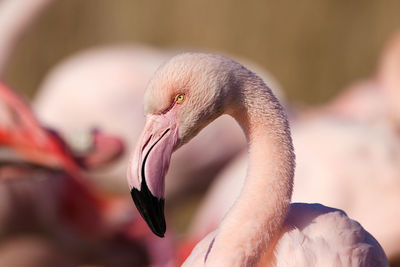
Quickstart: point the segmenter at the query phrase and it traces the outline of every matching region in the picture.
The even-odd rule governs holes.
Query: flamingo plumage
[[[96,144],[94,152],[80,158],[75,157],[57,134],[44,128],[37,120],[27,104],[14,92],[4,84],[0,84],[0,103],[6,112],[2,113],[3,117],[0,121],[0,145],[5,146],[25,157],[23,161],[2,160],[0,167],[0,188],[2,203],[0,211],[0,227],[2,234],[9,236],[11,232],[25,232],[30,229],[45,229],[58,235],[71,237],[72,245],[69,249],[76,252],[74,246],[80,246],[86,242],[102,241],[101,245],[93,246],[93,250],[100,249],[106,249],[118,254],[123,255],[126,248],[134,249],[130,253],[132,260],[140,266],[149,260],[155,266],[169,262],[172,254],[169,240],[162,242],[155,240],[137,219],[136,215],[132,212],[126,213],[130,209],[125,200],[121,198],[106,196],[97,191],[85,178],[83,172],[83,165],[78,162],[83,159],[92,163],[87,166],[100,166],[114,156],[114,139],[102,134],[94,134]],[[54,166],[53,161],[48,162],[48,158],[57,159],[58,165]],[[108,262],[107,256],[103,254],[104,263]],[[40,137],[41,143],[34,141]]]
[[[1,112],[0,119],[0,143],[4,146],[10,146],[17,150],[26,158],[37,163],[53,168],[62,168],[72,173],[77,174],[81,168],[94,168],[114,160],[120,156],[123,152],[124,147],[122,141],[117,137],[105,134],[98,130],[92,131],[93,147],[84,155],[74,155],[70,149],[56,131],[41,126],[24,100],[13,90],[3,83],[0,82],[0,108]]]
[[[212,232],[199,243],[183,265],[190,266],[274,266],[318,266],[322,263],[340,266],[388,266],[384,252],[376,240],[356,222],[347,217],[345,212],[315,204],[290,204],[293,182],[295,158],[287,119],[282,107],[271,91],[259,77],[239,64],[222,56],[190,53],[176,56],[158,70],[150,82],[145,95],[146,124],[133,153],[128,171],[128,182],[134,202],[151,229],[156,235],[163,236],[166,227],[163,210],[164,202],[164,181],[172,152],[194,137],[200,130],[220,115],[227,113],[235,118],[245,133],[249,147],[249,165],[245,182],[239,197],[216,231]]]
[[[348,215],[361,223],[381,244],[390,260],[396,260],[400,254],[400,232],[395,218],[400,218],[400,208],[397,204],[400,200],[400,169],[398,163],[400,159],[400,143],[395,110],[398,106],[392,104],[397,101],[395,88],[399,88],[400,67],[398,58],[400,54],[400,41],[398,33],[389,42],[381,57],[377,74],[348,88],[334,100],[325,106],[308,110],[305,114],[297,113],[292,125],[292,133],[297,155],[296,182],[294,187],[293,200],[321,203],[344,210]],[[243,153],[223,170],[211,187],[194,218],[189,230],[189,237],[186,242],[190,246],[218,226],[239,194],[246,173],[247,155]]]
[[[41,120],[47,125],[60,131],[61,135],[72,145],[82,134],[82,130],[91,127],[98,127],[119,136],[124,142],[127,148],[133,147],[135,140],[139,137],[140,127],[144,122],[142,107],[139,102],[143,95],[146,85],[157,67],[170,58],[173,54],[165,50],[157,49],[142,45],[113,45],[88,49],[71,56],[53,68],[42,83],[34,100],[34,108]],[[172,166],[183,164],[186,168],[177,168],[169,174],[171,182],[168,186],[167,190],[171,196],[182,199],[182,192],[193,190],[203,186],[207,179],[194,179],[189,181],[183,177],[189,176],[212,176],[244,148],[244,141],[239,129],[230,118],[219,118],[217,123],[202,133],[197,140],[177,153],[172,162]],[[108,168],[103,169],[101,173],[95,173],[97,180],[109,187],[115,188],[119,191],[124,190],[126,184],[124,179],[130,152],[127,153]],[[224,139],[217,141],[215,137],[223,133],[226,129],[230,129],[232,134]],[[214,152],[210,153],[203,151],[202,147],[210,142],[214,143]]]

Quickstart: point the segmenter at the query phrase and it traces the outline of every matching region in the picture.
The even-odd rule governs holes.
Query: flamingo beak
[[[178,143],[178,125],[176,117],[173,112],[169,112],[161,115],[148,115],[146,119],[145,127],[135,148],[128,168],[128,182],[131,192],[132,198],[138,210],[154,234],[160,237],[164,237],[166,226],[164,214],[164,204],[165,176],[169,166],[171,155]]]

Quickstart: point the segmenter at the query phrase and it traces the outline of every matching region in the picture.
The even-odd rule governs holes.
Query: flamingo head
[[[158,70],[150,82],[146,91],[144,103],[146,116],[144,129],[137,143],[130,161],[127,175],[132,197],[139,211],[153,232],[162,238],[166,230],[164,214],[164,188],[165,176],[168,169],[172,152],[195,136],[205,126],[227,110],[229,98],[227,94],[228,89],[226,85],[232,80],[228,66],[228,59],[220,56],[201,54],[187,54],[177,55]]]

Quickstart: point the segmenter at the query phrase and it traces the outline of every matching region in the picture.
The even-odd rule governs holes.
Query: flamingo
[[[294,130],[294,141],[297,147],[298,163],[296,178],[298,182],[294,191],[293,199],[297,201],[315,201],[341,208],[354,218],[363,223],[364,227],[373,234],[382,245],[390,260],[400,257],[400,228],[393,221],[400,217],[400,206],[392,204],[400,202],[400,141],[398,129],[400,125],[398,105],[400,98],[399,92],[400,84],[400,32],[396,32],[389,40],[385,46],[379,62],[377,73],[370,78],[351,87],[326,107],[328,112],[310,119],[300,120],[296,122]],[[311,164],[310,160],[314,155],[318,155],[319,164]],[[321,174],[325,174],[325,180],[320,179]],[[382,227],[383,221],[387,223]]]
[[[142,45],[110,45],[108,46],[91,48],[71,56],[59,64],[46,76],[35,97],[33,106],[41,122],[57,130],[69,146],[78,150],[86,150],[86,143],[81,140],[86,140],[91,128],[98,127],[120,137],[128,147],[132,147],[131,141],[139,136],[140,130],[137,126],[143,123],[141,106],[138,102],[142,98],[143,90],[151,75],[160,64],[172,56],[172,51],[157,49]],[[208,181],[238,153],[245,147],[245,140],[241,135],[239,127],[228,117],[223,117],[200,134],[199,138],[175,154],[171,164],[174,166],[185,165],[186,168],[173,168],[169,175],[171,181],[166,189],[171,199],[184,197],[182,192],[187,192],[204,188]],[[18,5],[12,0],[4,0],[3,13],[8,14],[1,40],[11,49],[16,47],[21,36],[25,33],[27,28],[55,0],[31,0],[29,5]],[[101,172],[91,171],[91,174],[102,187],[119,191],[125,188],[124,176],[129,152],[106,168],[102,168]],[[257,72],[272,83],[274,79],[261,68],[253,67]],[[227,130],[232,134],[221,140],[217,141],[216,136],[220,136]],[[213,142],[214,151],[205,151],[201,148]],[[9,59],[11,50],[4,50],[3,54]],[[191,180],[183,179],[188,176],[193,176]],[[0,44],[0,60],[2,53]],[[281,94],[275,90],[277,96]],[[211,177],[206,179],[199,177]]]
[[[123,152],[124,147],[122,142],[119,138],[105,134],[97,128],[91,132],[93,145],[85,154],[73,155],[71,150],[55,130],[43,128],[37,120],[26,103],[18,94],[0,81],[0,144],[10,146],[20,151],[20,154],[34,162],[54,168],[60,167],[68,170],[74,173],[78,172],[79,168],[84,167],[89,169],[98,167],[117,159]]]
[[[67,255],[69,259],[84,264],[103,264],[113,266],[145,266],[156,262],[151,257],[152,250],[157,250],[153,245],[150,251],[150,232],[146,233],[137,216],[131,212],[125,201],[120,199],[108,198],[107,204],[113,201],[113,210],[109,211],[103,205],[93,205],[93,201],[89,201],[87,193],[79,191],[79,186],[71,187],[71,177],[63,171],[57,171],[24,162],[22,163],[9,162],[5,165],[0,165],[0,197],[1,201],[0,216],[0,233],[2,237],[0,252],[3,256],[0,262],[6,266],[13,266],[17,264],[5,264],[7,258],[4,251],[10,250],[6,244],[12,244],[19,240],[19,244],[33,237],[46,241],[54,245],[52,251],[57,251]],[[35,246],[25,247],[23,254],[29,254],[28,258],[19,259],[28,263],[26,266],[44,266],[39,264],[33,265],[32,260],[38,257],[51,258],[55,253],[35,256]],[[105,195],[94,195],[100,199],[105,203]],[[13,262],[19,262],[18,258],[13,257]],[[158,250],[159,254],[168,252],[162,250]],[[153,238],[153,243],[158,241]]]
[[[142,98],[146,85],[157,67],[172,56],[172,52],[141,45],[114,45],[92,48],[78,53],[59,63],[47,76],[39,88],[34,100],[34,108],[41,120],[46,124],[60,131],[69,144],[73,144],[82,134],[82,129],[94,126],[98,126],[107,131],[121,137],[127,147],[133,147],[134,141],[139,137],[140,131],[139,125],[143,124],[142,108],[138,101]],[[212,125],[199,134],[198,138],[177,152],[171,162],[170,182],[167,187],[167,194],[172,198],[182,199],[187,191],[199,190],[209,180],[245,147],[245,141],[238,127],[231,118],[225,116],[220,118]],[[108,169],[104,169],[99,173],[95,173],[98,179],[106,184],[118,189],[125,188],[126,184],[124,180],[129,154],[127,153]],[[275,85],[275,92],[281,101],[287,102],[275,79],[266,71],[255,64],[251,63],[253,69],[266,80]],[[213,150],[203,151],[204,145],[210,145]],[[217,139],[227,131],[231,133],[222,139]],[[190,181],[184,178],[188,176],[194,177]],[[183,164],[186,168],[177,168]],[[205,180],[200,177],[211,177]],[[244,60],[240,61],[250,64]]]
[[[143,90],[150,76],[161,63],[170,57],[173,53],[140,45],[110,45],[112,46],[92,48],[74,55],[62,62],[52,70],[44,80],[35,98],[33,106],[39,118],[43,124],[55,129],[67,143],[69,147],[79,151],[88,149],[87,142],[81,142],[92,138],[92,128],[98,127],[119,137],[127,144],[141,133],[135,125],[143,123],[140,106],[135,104],[142,96]],[[176,161],[187,166],[184,170],[175,168],[176,173],[169,173],[175,179],[169,185],[169,190],[171,197],[184,188],[197,188],[200,183],[190,183],[185,179],[180,178],[199,173],[209,176],[216,172],[239,152],[244,146],[244,142],[240,135],[240,131],[229,118],[221,118],[220,122],[206,132],[195,142],[175,155]],[[0,78],[4,71],[16,47],[27,30],[35,21],[55,0],[32,0],[27,3],[11,0],[5,0],[0,2],[0,31],[2,38],[0,42]],[[116,162],[98,172],[91,170],[91,176],[105,188],[112,188],[116,191],[125,189],[124,179],[127,159],[125,152]],[[203,146],[209,142],[215,140],[214,136],[222,133],[227,128],[231,128],[234,134],[220,142],[215,142],[215,153],[196,159]],[[89,164],[98,158],[91,157],[83,160]],[[193,179],[193,181],[200,181],[204,184],[205,179]],[[93,95],[98,97],[93,102]],[[112,119],[119,116],[119,120]]]
[[[65,149],[69,149],[59,137],[58,132],[48,129],[43,129],[46,131],[41,131],[32,115],[28,112],[24,102],[15,92],[7,89],[5,85],[0,82],[0,108],[2,112],[0,119],[4,127],[12,125],[21,129],[2,129],[1,142],[11,145],[12,141],[20,146],[25,150],[23,154],[26,156],[31,152],[35,153],[34,145],[52,146],[56,147],[48,147],[45,149],[56,150],[60,153]],[[42,12],[46,10],[54,0],[32,0],[27,3],[23,3],[19,1],[5,0],[0,2],[0,32],[2,36],[0,43],[0,76],[3,76],[4,70],[20,40],[27,31],[30,25],[32,25]],[[120,139],[110,135],[106,135],[101,131],[95,128],[90,131],[89,143],[86,147],[88,151],[84,151],[86,155],[76,155],[75,159],[70,159],[65,153],[63,160],[76,161],[89,169],[101,166],[118,158],[123,153],[123,146]],[[46,158],[46,152],[41,155],[30,155],[31,159],[55,166],[60,163],[55,162],[61,157],[56,157],[56,159]],[[14,120],[17,119],[22,123],[19,126]],[[71,168],[73,164],[63,162]],[[51,139],[59,139],[58,142],[52,142]]]
[[[67,248],[75,254],[79,252],[78,247],[84,248],[83,243],[103,241],[89,249],[94,252],[103,250],[112,251],[92,260],[107,263],[113,253],[122,257],[119,262],[125,262],[127,249],[134,250],[129,252],[131,260],[129,264],[135,262],[139,266],[149,261],[155,266],[163,265],[171,260],[171,241],[159,242],[143,227],[132,212],[127,216],[128,207],[125,199],[114,197],[105,196],[92,187],[82,175],[82,166],[78,160],[65,145],[61,137],[42,127],[36,119],[29,108],[19,96],[5,85],[0,83],[0,104],[3,109],[0,125],[0,145],[5,145],[19,154],[25,156],[25,161],[2,160],[0,166],[0,195],[2,205],[0,211],[0,234],[9,236],[11,232],[25,232],[32,229],[46,229],[46,231],[55,232],[55,236],[69,236],[68,240],[62,239],[61,244],[67,243]],[[110,153],[110,144],[115,140],[101,134],[95,134],[95,151],[81,158],[88,160],[94,166],[101,165]],[[46,159],[55,159],[50,162]],[[53,162],[59,163],[54,166]]]
[[[400,67],[398,58],[400,54],[400,34],[396,34],[389,42],[381,57],[378,72],[375,76],[352,86],[325,107],[310,109],[304,114],[298,112],[292,126],[293,138],[297,153],[296,183],[294,187],[293,200],[321,203],[342,209],[350,216],[363,224],[365,228],[377,238],[389,259],[395,261],[400,254],[400,230],[396,223],[396,218],[400,218],[400,207],[394,204],[400,202],[400,170],[398,162],[400,161],[400,142],[397,129],[399,124],[395,118],[397,105],[392,104],[399,101],[394,88],[399,88]],[[245,177],[247,160],[247,153],[242,153],[235,160],[228,164],[217,177],[201,204],[190,225],[187,238],[183,243],[182,254],[186,256],[195,243],[217,227],[239,194]]]
[[[381,244],[390,260],[395,260],[399,253],[400,232],[397,226],[397,218],[400,218],[400,207],[394,204],[400,202],[400,169],[398,165],[400,158],[400,141],[395,133],[389,128],[352,121],[351,123],[335,118],[314,119],[308,121],[294,122],[292,129],[293,138],[296,149],[297,164],[293,197],[293,201],[301,201],[316,202],[335,207],[345,210],[347,214],[361,223]],[[187,255],[189,249],[193,247],[194,243],[216,228],[230,208],[239,194],[243,183],[248,159],[246,153],[241,153],[236,159],[227,165],[211,186],[194,217],[189,229],[188,237],[182,250],[187,250],[182,254]]]
[[[69,178],[67,179],[68,183],[65,186],[65,192],[75,192],[69,195],[78,197],[74,201],[81,202],[79,205],[86,206],[82,201],[87,201],[87,205],[97,207],[102,206],[101,202],[94,192],[90,189],[84,181],[81,175],[83,164],[72,153],[59,136],[53,131],[43,128],[36,119],[29,107],[13,90],[3,83],[0,83],[0,106],[2,110],[0,121],[0,145],[7,146],[22,156],[29,162],[54,169],[64,170]],[[112,136],[110,141],[107,136],[102,134],[94,136],[97,139],[105,139],[106,143],[115,141]],[[89,159],[96,157],[100,150],[108,145],[101,145],[95,148],[94,156],[88,155]],[[23,168],[17,164],[16,172],[17,176]],[[6,162],[1,165],[7,165]],[[86,159],[83,155],[81,158]],[[97,216],[94,216],[95,221]]]
[[[127,178],[132,197],[139,211],[153,232],[159,236],[163,236],[166,228],[164,216],[164,182],[172,152],[191,140],[199,131],[216,118],[225,113],[234,117],[244,131],[249,147],[249,166],[245,182],[239,197],[216,231],[212,232],[199,243],[185,262],[184,266],[274,266],[320,266],[324,265],[347,266],[388,266],[384,252],[377,241],[357,222],[352,220],[342,211],[317,204],[290,203],[292,193],[295,159],[288,121],[282,107],[271,91],[259,77],[238,63],[221,56],[197,53],[189,53],[176,56],[158,70],[148,85],[145,96],[146,123],[140,138],[135,147],[129,166]]]

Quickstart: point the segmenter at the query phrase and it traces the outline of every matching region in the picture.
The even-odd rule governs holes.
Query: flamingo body
[[[328,262],[333,266],[387,266],[384,254],[382,250],[376,250],[375,248],[380,246],[378,242],[357,222],[348,218],[343,211],[316,204],[292,203],[279,239],[275,245],[275,251],[273,255],[269,254],[264,254],[257,266],[281,266],[290,267],[325,266]],[[216,232],[211,232],[196,246],[183,266],[203,266],[204,262],[204,257],[209,249],[213,239],[215,238]]]
[[[3,84],[0,84],[0,101],[6,112],[0,123],[0,145],[7,145],[11,152],[16,149],[17,154],[22,154],[26,160],[13,161],[8,156],[0,162],[0,196],[1,200],[0,211],[0,235],[7,236],[8,241],[13,242],[14,234],[24,235],[42,231],[46,232],[45,238],[54,239],[55,243],[62,245],[63,249],[68,250],[72,257],[83,257],[88,251],[81,252],[79,248],[83,249],[86,243],[95,241],[100,243],[90,248],[91,252],[95,254],[104,249],[111,252],[96,259],[78,259],[79,262],[98,261],[103,264],[109,264],[115,266],[123,262],[129,265],[135,264],[141,266],[147,262],[150,254],[152,265],[163,265],[170,261],[172,253],[169,239],[159,242],[141,227],[134,214],[127,215],[127,208],[125,200],[115,197],[111,198],[103,195],[92,187],[82,176],[82,170],[69,149],[59,150],[50,148],[64,147],[64,141],[52,132],[42,127],[36,119],[27,105],[13,91]],[[89,161],[91,165],[100,164],[112,154],[108,148],[115,148],[113,139],[96,132],[94,138],[96,151],[84,159]],[[50,169],[52,161],[45,161],[46,157],[57,159],[60,163],[59,170]],[[33,157],[31,151],[36,155],[47,155],[39,159]],[[31,164],[36,161],[48,167]],[[128,257],[124,254],[126,249],[130,249]],[[34,141],[41,136],[41,144]],[[119,254],[119,259],[113,259],[115,254]]]
[[[400,200],[400,170],[398,162],[400,161],[400,145],[395,110],[397,106],[392,104],[398,99],[395,88],[399,86],[399,63],[400,35],[396,35],[389,43],[383,54],[377,75],[364,81],[358,82],[351,86],[325,107],[314,109],[299,115],[292,125],[293,140],[296,148],[297,162],[293,200],[320,203],[342,209],[352,218],[360,222],[381,244],[390,259],[394,259],[400,255],[400,233],[396,218],[400,218],[400,208],[397,204]],[[239,194],[246,172],[247,157],[244,153],[226,167],[212,186],[194,219],[189,234],[191,240],[198,240],[217,227]],[[229,195],[223,192],[232,192]]]
[[[292,264],[287,260],[288,255],[297,255],[293,262],[308,266],[316,264],[347,266],[388,266],[385,254],[376,240],[357,223],[347,217],[343,212],[315,204],[289,204],[292,194],[295,159],[287,117],[275,96],[259,77],[236,62],[217,55],[197,54],[188,53],[176,56],[158,70],[148,86],[145,96],[146,124],[132,156],[128,172],[128,182],[133,200],[142,216],[156,235],[163,236],[165,231],[164,206],[164,180],[168,167],[172,152],[191,139],[204,127],[220,115],[227,113],[235,118],[245,133],[249,147],[249,164],[245,182],[239,196],[214,233],[207,236],[197,246],[184,264],[188,266],[275,266],[283,266]],[[306,245],[299,249],[299,242]]]

